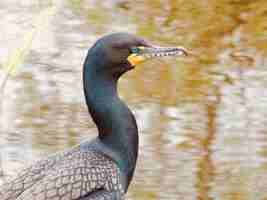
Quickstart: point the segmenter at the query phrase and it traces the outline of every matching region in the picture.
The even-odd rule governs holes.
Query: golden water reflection
[[[0,10],[2,29],[0,36],[0,60],[1,66],[13,50],[22,46],[24,36],[33,29],[32,23],[39,13],[52,6],[55,8],[55,13],[47,23],[44,29],[34,39],[23,66],[18,74],[10,79],[5,89],[5,97],[2,101],[0,149],[2,153],[4,172],[12,175],[19,167],[44,155],[68,148],[87,138],[94,138],[96,131],[95,127],[88,115],[82,91],[81,73],[83,60],[87,50],[98,37],[109,32],[124,31],[135,33],[151,40],[156,44],[169,45],[182,45],[194,52],[194,56],[182,59],[165,59],[146,63],[122,78],[120,82],[120,94],[133,110],[137,118],[140,131],[140,155],[136,173],[128,195],[132,199],[232,200],[267,200],[267,155],[266,151],[267,141],[267,67],[266,62],[267,44],[267,2],[263,0],[254,1],[248,0],[222,0],[218,1],[206,0],[195,1],[191,0],[181,1],[172,0],[166,1],[153,0],[143,1],[127,1],[62,0],[56,1],[33,0],[23,1],[14,0],[0,3]]]

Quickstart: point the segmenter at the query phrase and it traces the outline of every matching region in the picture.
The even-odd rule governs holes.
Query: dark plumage
[[[117,93],[117,82],[120,76],[127,71],[134,68],[135,65],[145,60],[156,56],[175,55],[186,54],[185,50],[181,48],[156,48],[151,46],[142,39],[130,34],[122,33],[117,33],[106,36],[98,40],[89,50],[84,64],[83,75],[84,92],[88,109],[98,129],[98,137],[92,141],[85,142],[67,151],[53,155],[43,160],[41,160],[26,168],[19,173],[10,181],[0,189],[0,200],[72,200],[117,200],[124,199],[124,196],[132,179],[136,164],[138,153],[138,132],[135,117],[125,104],[122,102]]]

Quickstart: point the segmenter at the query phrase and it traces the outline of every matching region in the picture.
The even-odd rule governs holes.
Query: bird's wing
[[[108,192],[115,191],[120,194],[123,194],[122,188],[119,183],[119,171],[114,162],[102,155],[94,152],[84,152],[78,151],[75,153],[71,154],[63,159],[59,163],[55,164],[52,168],[44,172],[43,171],[44,175],[29,187],[24,190],[18,194],[15,198],[5,198],[5,193],[3,199],[8,200],[39,200],[62,199],[70,200],[74,199],[77,200],[81,198],[86,196],[89,198],[91,194],[98,190],[104,190]]]
[[[104,200],[125,200],[125,196],[121,195],[118,191],[109,191],[103,190],[100,190],[93,192],[88,196],[83,197],[78,200],[101,200],[99,199]]]
[[[40,160],[29,166],[23,169],[14,177],[10,180],[3,184],[0,188],[0,199],[3,200],[15,200],[20,194],[45,177],[47,171],[51,170],[55,166],[65,158],[76,152],[78,150],[72,149],[72,151],[68,151],[55,154],[45,159]]]

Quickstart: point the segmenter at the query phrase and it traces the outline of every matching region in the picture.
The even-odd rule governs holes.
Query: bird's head
[[[89,59],[93,60],[94,66],[87,66],[90,67],[95,67],[95,70],[101,73],[107,73],[113,76],[118,78],[124,73],[132,69],[137,65],[151,59],[157,57],[170,56],[174,56],[187,55],[187,51],[182,47],[163,47],[153,46],[143,39],[131,34],[125,33],[115,33],[103,37],[98,40],[89,51],[86,63]]]

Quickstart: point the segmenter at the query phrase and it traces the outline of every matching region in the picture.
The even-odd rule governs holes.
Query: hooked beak
[[[188,55],[188,51],[185,48],[181,47],[146,47],[143,46],[139,47],[135,47],[133,53],[130,54],[127,59],[132,66],[145,62],[147,60],[148,60],[152,59],[156,57],[173,56],[182,56],[180,55],[186,56]]]

